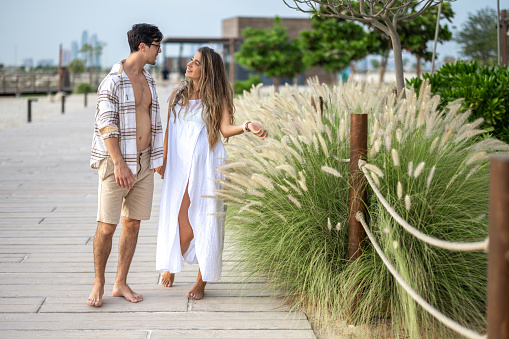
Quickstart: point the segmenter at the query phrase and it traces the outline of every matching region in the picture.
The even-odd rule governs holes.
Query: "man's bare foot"
[[[164,271],[161,276],[161,284],[165,287],[172,287],[174,281],[175,275],[174,273],[170,273],[169,271]]]
[[[187,291],[187,296],[192,299],[199,300],[203,298],[205,288],[206,284],[207,283],[200,279],[195,283],[195,284],[192,289],[188,292]]]
[[[115,297],[123,297],[127,300],[131,302],[135,303],[143,301],[143,299],[142,295],[135,293],[127,284],[119,285],[115,284],[112,291],[112,295]]]
[[[95,285],[94,283],[94,287],[91,294],[90,295],[87,300],[87,304],[91,306],[95,306],[98,307],[102,305],[102,297],[104,293],[104,285]]]

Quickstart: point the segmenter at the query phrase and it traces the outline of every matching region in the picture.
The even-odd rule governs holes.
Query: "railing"
[[[369,174],[369,170],[376,171],[376,166],[368,164],[365,160],[367,140],[367,115],[363,114],[351,114],[351,136],[350,181],[351,185],[350,198],[349,253],[351,261],[356,259],[362,250],[362,244],[366,235],[391,274],[406,292],[426,311],[446,326],[467,338],[474,339],[485,339],[489,336],[477,333],[463,326],[440,312],[420,296],[400,275],[380,247],[365,221],[366,181],[389,214],[408,232],[421,241],[433,246],[453,251],[489,251],[488,276],[488,331],[490,339],[509,339],[509,306],[506,302],[509,298],[509,290],[507,285],[509,281],[509,229],[507,225],[509,218],[509,158],[492,158],[491,163],[490,192],[490,225],[489,238],[479,242],[463,243],[445,241],[427,235],[421,232],[404,220],[387,201]]]

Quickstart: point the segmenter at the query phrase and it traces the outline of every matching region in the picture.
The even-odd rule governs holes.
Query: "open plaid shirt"
[[[113,66],[110,72],[101,83],[98,89],[98,100],[95,118],[94,134],[93,138],[90,163],[91,168],[98,168],[99,162],[109,155],[104,142],[105,138],[118,137],[120,149],[125,162],[134,174],[137,169],[136,113],[134,92],[131,82],[123,70],[123,60]],[[154,80],[149,73],[143,70],[149,86],[152,96],[151,113],[151,149],[150,168],[156,168],[162,166],[163,160],[163,136],[157,95]]]

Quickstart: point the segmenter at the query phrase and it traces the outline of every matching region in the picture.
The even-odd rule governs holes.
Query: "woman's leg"
[[[188,192],[188,183],[186,188],[181,204],[178,217],[179,229],[181,252],[183,256],[188,249],[191,242],[194,237],[194,235],[188,216],[188,211],[190,204],[190,198]],[[161,284],[166,287],[171,287],[174,281],[175,274],[168,271],[162,272]]]

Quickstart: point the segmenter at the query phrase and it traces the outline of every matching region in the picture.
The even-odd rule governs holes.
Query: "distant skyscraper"
[[[22,61],[23,67],[27,70],[28,70],[32,68],[33,68],[34,64],[33,59],[31,58],[27,58]]]
[[[98,47],[99,42],[97,38],[97,34],[93,34],[91,37],[90,41],[90,45],[94,48]],[[91,60],[91,65],[95,67],[99,66],[99,58],[96,52],[93,55],[93,60]]]
[[[70,56],[71,54],[70,50],[66,49],[63,49],[62,52],[62,67],[66,67],[70,62],[71,60]]]
[[[86,30],[84,30],[82,34],[81,44],[80,49],[82,49],[83,48],[85,44],[89,44],[88,37],[88,31]],[[87,53],[85,52],[81,52],[81,58],[82,60],[86,60],[87,58]]]
[[[71,44],[71,48],[70,57],[71,61],[76,59],[80,56],[78,56],[78,52],[79,48],[78,47],[78,43],[75,41],[74,40]]]

